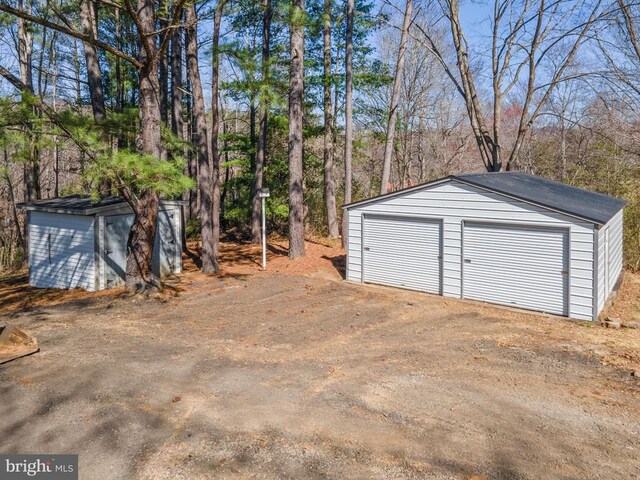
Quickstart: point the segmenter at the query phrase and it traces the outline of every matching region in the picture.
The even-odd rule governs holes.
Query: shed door
[[[398,287],[439,294],[441,290],[441,221],[409,217],[398,217],[365,215],[363,237],[363,278],[364,282]]]
[[[164,277],[178,271],[176,264],[180,257],[180,244],[177,237],[177,232],[175,226],[175,210],[170,209],[168,210],[159,210],[157,220],[157,229],[152,260],[152,268],[155,274]]]
[[[473,223],[465,223],[463,237],[463,297],[562,315],[568,315],[568,231],[564,229]]]
[[[104,254],[106,282],[106,288],[112,288],[124,284],[126,267],[127,243],[129,235],[134,219],[134,214],[124,214],[105,217],[105,250]]]

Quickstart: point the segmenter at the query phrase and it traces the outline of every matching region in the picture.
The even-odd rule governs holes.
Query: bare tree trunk
[[[56,49],[52,47],[51,52],[53,70],[52,89],[52,107],[54,114],[57,110],[58,76],[58,58]],[[54,134],[54,197],[59,197],[60,172],[60,162],[59,151],[58,136]]]
[[[171,98],[172,102],[171,117],[171,128],[173,133],[181,139],[184,139],[183,117],[182,104],[183,97],[182,86],[182,30],[177,30],[172,34],[171,45]]]
[[[187,120],[186,129],[186,137],[188,142],[193,143],[194,139],[193,124],[193,112],[192,105],[193,103],[191,95],[186,95],[186,116]],[[197,156],[193,154],[191,149],[187,153],[187,166],[188,174],[197,184],[198,174]],[[189,210],[188,218],[192,219],[197,216],[198,206],[198,198],[197,189],[189,190],[188,199],[188,212]],[[187,91],[191,90],[191,86],[189,77],[187,74]],[[186,38],[186,31],[185,33],[185,40]]]
[[[335,188],[335,182],[333,169],[334,155],[332,120],[332,94],[331,90],[332,82],[331,59],[331,34],[332,0],[324,0],[323,51],[323,56],[324,70],[323,74],[324,114],[324,143],[323,148],[324,192],[327,217],[328,234],[329,238],[338,238],[339,232],[336,209]]]
[[[216,105],[216,114],[218,123],[220,123],[222,128],[222,132],[225,137],[223,141],[223,148],[225,157],[225,161],[227,164],[225,168],[224,180],[219,199],[219,221],[221,226],[224,218],[225,201],[227,197],[230,175],[231,177],[231,169],[229,165],[229,152],[227,146],[228,146],[226,136],[227,132],[227,122],[223,120],[227,117],[225,117],[224,109],[221,103],[218,110],[218,105]],[[218,173],[219,171],[220,155],[218,150]],[[215,78],[218,78],[217,66],[214,74],[216,74]],[[216,96],[217,94],[217,83],[216,85]],[[214,28],[214,35],[215,33],[215,26]]]
[[[45,53],[47,49],[48,34],[48,29],[44,28],[40,40],[40,50],[38,58],[37,86],[37,95],[44,99],[46,92],[47,75],[45,75],[44,62]],[[48,15],[48,1],[45,5],[45,15]],[[43,76],[45,77],[43,80]]]
[[[33,129],[32,124],[30,121],[25,127],[25,131],[29,144],[29,156],[24,165],[23,176],[24,174],[24,199],[26,203],[40,198],[39,163],[39,152],[37,146],[37,137]],[[32,66],[33,46],[33,33],[31,27],[22,19],[18,17],[18,57],[22,82],[28,86],[28,90],[33,94],[33,70]],[[31,14],[33,7],[31,0],[19,0],[18,3],[18,8]],[[36,115],[35,108],[32,115]],[[23,101],[26,100],[23,93]]]
[[[195,5],[189,5],[186,10],[187,36],[186,46],[188,75],[190,79],[193,105],[193,125],[194,139],[198,157],[198,189],[200,198],[199,217],[201,226],[202,246],[201,250],[202,272],[208,274],[217,273],[218,269],[217,260],[213,243],[212,178],[211,165],[209,159],[208,139],[204,106],[204,100],[198,64],[197,25]]]
[[[353,39],[354,17],[354,4],[355,0],[347,0],[346,25],[345,58],[345,151],[344,156],[345,172],[344,205],[351,203],[352,199],[352,163],[353,141],[353,129],[352,72]],[[342,231],[342,246],[346,248],[348,241],[348,217],[347,212],[343,210]]]
[[[168,114],[169,106],[168,91],[169,69],[169,58],[170,54],[167,53],[162,55],[160,59],[159,66],[160,99],[160,110],[162,123],[165,127],[169,125],[169,112]],[[167,28],[167,20],[163,18],[159,23],[160,28]],[[162,42],[165,36],[170,34],[170,32],[166,31],[160,35],[160,41]]]
[[[413,0],[407,0],[401,32],[401,36],[399,48],[395,75],[389,112],[389,118],[387,128],[380,193],[383,194],[389,192],[389,185],[391,169],[391,163],[392,157],[398,106],[399,101],[401,84],[404,67],[405,55],[411,21]]]
[[[260,190],[263,188],[263,173],[266,156],[267,134],[268,106],[268,95],[263,92],[260,97],[259,128],[258,146],[256,159],[252,205],[251,230],[252,243],[259,243],[261,236],[261,201],[259,195]],[[271,0],[265,0],[263,22],[262,67],[262,79],[263,89],[268,89],[269,81],[270,39],[270,33],[272,13]]]
[[[23,19],[18,18],[18,53],[21,77],[22,82],[25,83],[33,92],[32,66],[33,40],[33,34],[31,29]],[[27,4],[25,5],[24,0],[19,0],[18,4],[18,8],[25,11],[30,14],[32,10],[32,5],[30,0],[27,0]]]
[[[304,205],[303,182],[303,140],[302,136],[303,122],[304,63],[304,38],[305,0],[292,0],[292,8],[290,30],[290,75],[289,98],[289,233],[289,258],[294,259],[305,255],[304,232]]]
[[[121,57],[116,57],[115,61],[116,93],[116,111],[120,113],[122,112],[124,105],[124,91],[121,61]],[[118,48],[121,49],[121,32],[122,30],[119,9],[115,9],[115,32]],[[119,148],[121,145],[121,138],[119,138]]]
[[[564,112],[562,112],[560,134],[560,144],[561,166],[561,173],[560,178],[562,182],[566,181],[567,163],[567,144],[566,146],[567,135],[566,122],[564,116]]]
[[[172,33],[170,50],[171,60],[171,127],[172,133],[182,140],[185,140],[184,124],[183,119],[183,84],[182,71],[183,29],[177,29]],[[183,221],[191,220],[194,212],[189,206],[184,209],[185,217]],[[193,192],[191,190],[184,192],[183,199],[189,203]],[[192,173],[188,163],[185,169],[187,174],[195,181],[198,179],[191,175]],[[185,235],[183,247],[187,249],[186,234],[183,229],[183,234]],[[188,159],[190,155],[183,149],[183,156]]]
[[[27,248],[25,238],[22,233],[20,226],[16,205],[13,186],[11,179],[9,160],[7,148],[3,148],[4,160],[4,167],[3,172],[7,186],[8,198],[12,217],[20,246],[22,247],[26,256]]]
[[[498,151],[495,147],[494,140],[486,126],[484,114],[477,92],[472,72],[469,63],[465,40],[459,18],[459,0],[450,0],[450,15],[448,15],[454,45],[456,52],[457,64],[460,75],[465,102],[472,129],[485,167],[489,172],[500,171],[501,165],[496,157]]]
[[[156,21],[153,0],[142,0],[138,3],[137,15],[140,43],[139,59],[142,65],[139,71],[139,117],[141,126],[137,141],[139,151],[159,159],[164,155],[160,133],[161,121],[159,99],[159,86],[157,55],[157,46],[146,35],[156,30]],[[152,255],[156,231],[156,224],[159,207],[159,197],[156,191],[144,190],[137,198],[123,187],[120,191],[134,211],[135,217],[129,236],[125,286],[128,291],[139,292],[162,286],[152,271]]]
[[[100,66],[98,57],[97,48],[92,44],[87,42],[83,42],[84,53],[86,64],[87,76],[90,98],[94,120],[98,124],[104,121],[106,114]],[[83,33],[89,35],[93,38],[97,38],[97,26],[94,22],[95,16],[95,4],[90,0],[81,0],[79,8]]]
[[[212,44],[213,51],[212,60],[212,130],[211,134],[212,164],[212,215],[213,221],[212,234],[214,254],[216,261],[219,253],[220,234],[221,226],[222,202],[220,188],[220,151],[218,147],[218,136],[221,122],[219,104],[219,42],[221,22],[224,8],[227,0],[219,0],[215,13]],[[227,174],[229,169],[227,166]]]
[[[106,117],[106,110],[103,91],[101,72],[97,50],[96,46],[88,42],[83,42],[83,47],[85,59],[90,98],[94,120],[97,125],[101,125],[104,121]],[[97,38],[96,7],[92,0],[81,0],[79,7],[80,11],[81,26],[84,33],[94,39]],[[105,181],[99,187],[100,194],[108,194],[112,188],[110,182]],[[110,139],[107,131],[103,129],[101,133],[102,142],[108,143]]]

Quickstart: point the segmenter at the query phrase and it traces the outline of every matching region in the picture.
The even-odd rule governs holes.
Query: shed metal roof
[[[621,199],[536,176],[520,172],[498,172],[496,173],[474,173],[453,175],[431,182],[382,195],[344,206],[348,208],[378,201],[387,197],[398,195],[429,186],[449,181],[457,181],[511,197],[556,211],[589,221],[598,225],[604,225],[624,207],[627,202]]]
[[[38,200],[29,203],[19,204],[18,207],[25,210],[88,216],[115,210],[128,209],[129,207],[123,197],[117,196],[109,196],[101,198],[95,201],[90,196],[80,195],[71,195],[69,196]],[[160,205],[179,205],[183,203],[182,201],[174,201],[162,200]]]

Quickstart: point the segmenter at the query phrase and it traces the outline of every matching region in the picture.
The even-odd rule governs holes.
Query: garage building
[[[106,197],[97,201],[85,196],[69,196],[60,198],[41,200],[19,206],[28,213],[28,244],[29,282],[32,287],[59,289],[82,288],[92,292],[123,285],[125,276],[127,242],[134,215],[128,204],[120,197]],[[160,203],[152,267],[155,274],[162,277],[181,271],[182,231],[182,201],[165,201]]]
[[[346,205],[344,213],[348,215],[347,280],[384,285],[443,295],[448,297],[472,299],[566,316],[582,320],[596,320],[622,274],[623,220],[623,200],[519,172],[495,173],[453,175],[439,180]]]

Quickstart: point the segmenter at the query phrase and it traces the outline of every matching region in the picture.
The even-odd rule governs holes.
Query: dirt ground
[[[155,298],[126,297],[119,291],[96,294],[32,290],[24,286],[24,277],[14,276],[0,280],[0,317],[36,335],[41,352],[0,366],[0,453],[78,453],[82,479],[335,478],[532,479],[547,478],[640,479],[640,379],[630,373],[640,369],[640,330],[628,328],[613,330],[591,324],[394,289],[343,282],[344,252],[325,241],[308,244],[309,257],[300,262],[289,262],[283,242],[271,244],[269,271],[261,272],[259,250],[249,245],[223,244],[223,273],[216,277],[201,276],[191,260],[166,294]],[[611,314],[629,322],[640,321],[640,276],[627,275]]]

